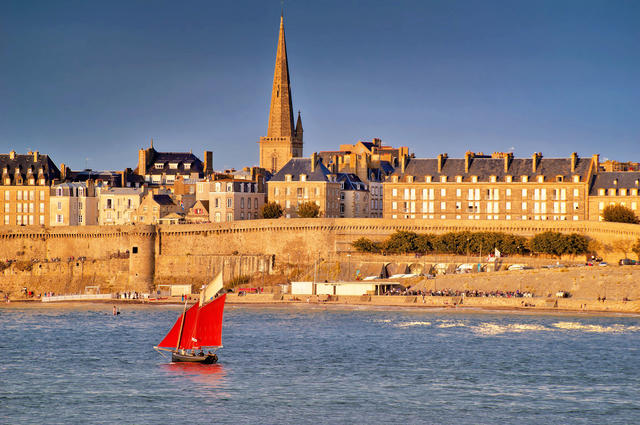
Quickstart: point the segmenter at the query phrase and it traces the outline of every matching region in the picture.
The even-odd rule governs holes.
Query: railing
[[[112,294],[84,294],[80,295],[70,295],[52,296],[48,296],[42,297],[42,302],[49,302],[72,301],[100,300],[107,300],[113,298]]]

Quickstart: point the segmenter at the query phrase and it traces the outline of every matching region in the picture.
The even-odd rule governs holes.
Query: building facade
[[[170,196],[166,194],[158,194],[150,192],[144,195],[133,217],[133,221],[142,224],[149,224],[153,225],[162,223],[164,219],[170,216],[173,217],[171,221],[178,221],[177,213],[178,214],[182,212],[180,206],[176,204]]]
[[[0,225],[50,225],[50,185],[60,178],[60,172],[48,155],[42,155],[37,152],[30,152],[25,155],[12,151],[8,154],[0,154],[0,169],[2,173],[0,184],[0,198],[2,202]]]
[[[297,123],[294,128],[292,101],[283,17],[281,16],[273,83],[267,133],[267,137],[261,137],[259,141],[259,161],[260,167],[273,173],[281,169],[291,158],[302,157],[303,153],[303,131],[300,113],[298,113]]]
[[[260,217],[260,212],[266,200],[266,194],[262,185],[255,181],[240,180],[232,179],[224,179],[211,182],[204,182],[202,185],[207,192],[199,192],[197,193],[208,194],[208,201],[209,221],[218,223],[242,220],[257,219]]]
[[[337,175],[324,166],[321,159],[314,153],[310,158],[293,158],[277,173],[268,182],[268,201],[280,204],[286,218],[298,217],[297,210],[299,205],[305,202],[315,202],[320,208],[319,216],[324,217],[340,217],[340,196],[341,184],[337,179]]]
[[[96,197],[93,182],[89,180],[87,183],[61,183],[52,186],[50,198],[50,222],[51,226],[79,226],[94,225],[98,224],[98,198]]]
[[[588,204],[589,186],[598,169],[598,156],[586,159],[580,158],[575,153],[569,158],[543,158],[541,154],[535,154],[530,158],[515,158],[509,153],[495,153],[491,155],[476,154],[469,152],[462,158],[448,158],[446,153],[430,159],[406,158],[384,184],[384,218],[483,220],[588,220]]]
[[[99,225],[123,225],[132,223],[137,210],[140,205],[141,199],[147,188],[96,188],[98,200],[98,221]]]
[[[138,166],[133,172],[144,179],[145,184],[153,186],[173,186],[177,179],[182,179],[182,183],[203,178],[212,172],[213,153],[209,151],[204,151],[204,163],[191,152],[159,152],[154,149],[152,140],[149,148],[143,148],[138,151]]]
[[[621,205],[632,210],[640,220],[640,172],[601,172],[595,178],[590,190],[588,210],[589,214],[588,219],[594,221],[601,221],[604,208],[610,205]]]

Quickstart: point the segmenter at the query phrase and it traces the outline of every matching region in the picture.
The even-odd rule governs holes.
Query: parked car
[[[626,258],[624,259],[619,260],[619,265],[637,265],[638,263],[638,261],[631,259]]]

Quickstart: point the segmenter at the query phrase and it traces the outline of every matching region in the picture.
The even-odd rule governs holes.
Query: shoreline
[[[526,314],[571,314],[640,316],[640,301],[608,301],[604,303],[591,300],[573,299],[553,299],[555,306],[545,305],[549,300],[542,298],[526,298],[527,302],[537,303],[531,306],[517,305],[523,298],[476,298],[468,297],[459,303],[459,297],[426,297],[424,304],[419,297],[391,296],[380,296],[379,299],[364,301],[357,297],[327,301],[292,299],[274,299],[273,294],[250,294],[240,297],[236,294],[228,294],[227,305],[234,306],[313,308],[341,308],[383,310],[392,310],[397,309],[419,311],[419,310],[467,313],[479,312],[477,313],[492,312]],[[7,303],[0,303],[0,308],[39,307],[46,306],[52,308],[84,305],[179,306],[183,305],[179,298],[156,301],[114,299],[110,300],[84,300],[49,302],[45,303],[35,299],[17,299]],[[587,308],[576,308],[577,304]],[[413,303],[406,298],[414,298]]]

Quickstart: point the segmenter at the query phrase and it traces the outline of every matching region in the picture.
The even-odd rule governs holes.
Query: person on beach
[[[114,316],[117,315],[117,308],[114,304],[113,309],[113,314]]]

